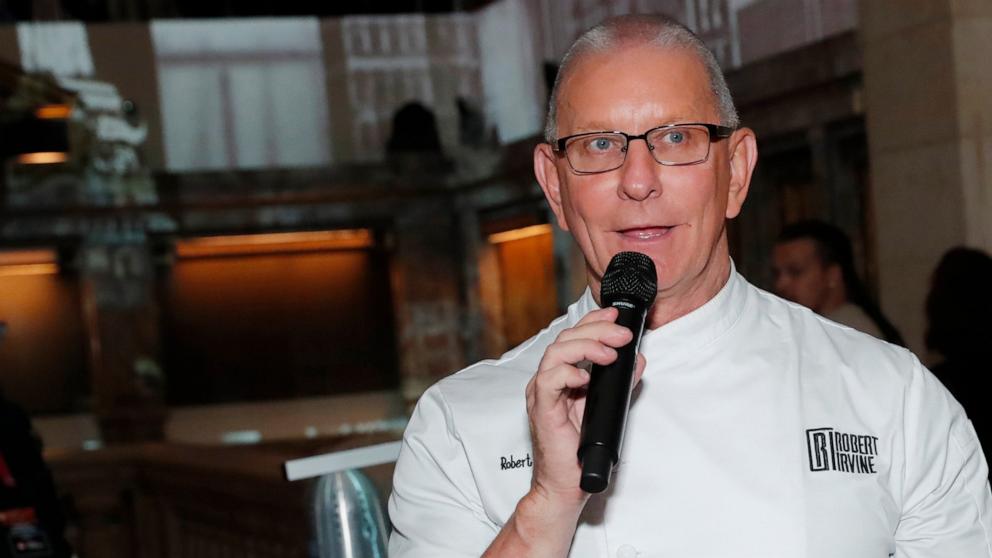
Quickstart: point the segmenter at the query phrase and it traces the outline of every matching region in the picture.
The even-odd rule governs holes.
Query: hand
[[[540,363],[537,372],[527,386],[527,406],[535,459],[532,481],[532,491],[534,495],[558,506],[575,507],[579,512],[589,496],[578,487],[582,471],[577,455],[589,373],[578,365],[584,361],[606,366],[617,359],[616,349],[631,342],[632,332],[625,327],[616,324],[617,310],[611,307],[590,312],[573,327],[561,332],[555,342],[548,346]],[[634,382],[639,381],[645,366],[644,356],[638,355]]]
[[[589,373],[578,366],[583,360],[606,366],[617,359],[616,349],[630,342],[632,335],[629,329],[616,324],[617,310],[611,307],[590,312],[573,327],[561,332],[555,342],[547,347],[536,373],[526,387],[527,408],[535,457],[531,490],[519,501],[513,514],[484,554],[484,558],[509,557],[565,557],[568,553],[580,514],[589,496],[579,486],[581,471],[577,455]],[[645,368],[644,357],[639,353],[633,382],[638,382]]]

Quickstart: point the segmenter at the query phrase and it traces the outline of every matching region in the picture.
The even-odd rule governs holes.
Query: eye
[[[616,138],[609,136],[594,136],[587,138],[584,144],[587,151],[594,153],[603,153],[617,150],[622,147]]]
[[[666,133],[663,139],[666,143],[678,145],[684,142],[686,138],[684,132],[680,130],[673,130]]]

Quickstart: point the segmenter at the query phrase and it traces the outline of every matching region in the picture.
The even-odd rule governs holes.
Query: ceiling
[[[420,13],[433,14],[475,10],[492,2],[494,0],[373,0],[361,2],[318,1],[310,0],[0,0],[0,21],[23,21],[78,20],[89,22],[138,21],[153,19],[285,16],[299,16],[338,17],[347,15]]]

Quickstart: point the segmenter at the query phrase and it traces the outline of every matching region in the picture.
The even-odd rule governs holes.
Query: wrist
[[[483,558],[512,557],[554,558],[558,557],[563,558],[568,555],[577,524],[578,519],[585,502],[585,498],[578,501],[560,500],[549,498],[539,490],[533,489],[519,500],[512,516],[483,555]]]
[[[520,501],[532,506],[551,509],[559,513],[566,513],[574,509],[576,514],[580,513],[589,498],[590,494],[577,487],[558,487],[540,482],[535,479],[530,490]]]
[[[565,533],[570,541],[580,515],[589,496],[582,491],[572,494],[553,493],[539,486],[534,486],[518,503],[514,514],[519,519],[514,523],[518,533],[525,539],[533,540],[532,537],[545,538],[551,533]]]

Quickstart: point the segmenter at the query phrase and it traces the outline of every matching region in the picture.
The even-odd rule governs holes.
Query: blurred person
[[[926,301],[927,328],[925,338],[927,348],[940,354],[944,359],[932,368],[933,372],[963,405],[976,430],[988,458],[992,441],[992,420],[990,416],[988,383],[992,375],[992,257],[982,251],[958,246],[946,252],[933,272],[930,289]]]
[[[807,307],[831,320],[901,346],[905,346],[902,336],[886,317],[871,297],[856,271],[850,239],[841,229],[824,221],[806,220],[784,226],[778,237],[773,252],[774,289],[777,295]]]
[[[72,554],[64,535],[66,523],[51,474],[42,456],[41,440],[34,431],[28,416],[21,407],[6,398],[0,390],[0,558],[68,558]],[[0,321],[0,340],[7,325]]]
[[[840,325],[751,285],[736,271],[730,258],[725,222],[739,215],[758,155],[755,134],[740,124],[719,66],[700,38],[668,17],[640,15],[615,17],[584,33],[565,54],[551,97],[544,141],[534,149],[534,173],[561,228],[571,234],[585,258],[588,289],[561,317],[498,359],[482,361],[437,382],[421,396],[404,435],[389,502],[391,558],[454,557],[626,558],[635,556],[805,558],[905,558],[992,557],[992,503],[984,455],[960,405],[909,351]],[[634,370],[635,383],[622,451],[609,489],[592,495],[581,489],[582,468],[577,458],[590,364],[613,364],[620,348],[633,343],[632,331],[616,323],[617,308],[600,308],[604,272],[616,253],[625,251],[641,252],[653,262],[659,279]]]

